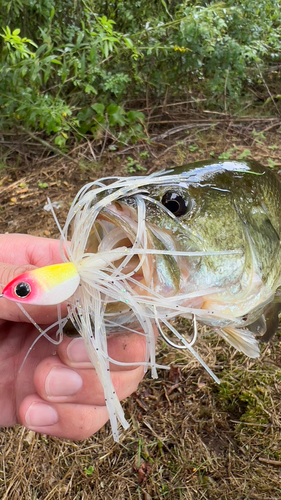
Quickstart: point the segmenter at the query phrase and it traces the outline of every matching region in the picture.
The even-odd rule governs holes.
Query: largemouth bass
[[[84,339],[91,359],[103,385],[114,436],[118,440],[116,415],[123,426],[127,426],[122,409],[113,389],[109,372],[109,362],[114,362],[107,354],[107,335],[113,330],[144,331],[147,339],[146,365],[152,368],[152,376],[156,377],[155,344],[153,327],[156,323],[160,333],[171,345],[189,350],[218,382],[216,377],[200,358],[193,347],[197,332],[197,321],[210,326],[234,347],[253,358],[260,356],[258,338],[268,340],[277,330],[280,305],[279,290],[281,283],[281,184],[271,171],[254,161],[233,162],[200,162],[147,176],[124,178],[107,178],[90,183],[80,190],[71,207],[62,235],[62,256],[66,264],[29,272],[13,280],[3,291],[3,296],[18,303],[49,304],[61,302],[68,299],[68,316]],[[192,342],[180,334],[170,321],[177,316],[184,316],[194,321],[194,336]],[[70,246],[65,243],[70,239]]]

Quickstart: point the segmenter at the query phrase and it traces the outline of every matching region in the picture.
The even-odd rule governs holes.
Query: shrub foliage
[[[87,134],[95,136],[105,129],[117,132],[121,141],[135,140],[143,134],[144,115],[135,110],[147,96],[156,104],[169,94],[169,100],[177,100],[186,96],[204,94],[210,107],[223,107],[227,98],[231,107],[241,104],[247,88],[258,83],[264,70],[278,68],[281,55],[281,13],[278,0],[227,0],[223,3],[204,0],[158,0],[154,2],[121,0],[110,1],[75,0],[2,0],[0,18],[2,27],[0,42],[0,126],[2,130],[18,124],[28,129],[44,130],[48,134],[54,134],[54,142],[62,148],[73,131],[77,137]]]

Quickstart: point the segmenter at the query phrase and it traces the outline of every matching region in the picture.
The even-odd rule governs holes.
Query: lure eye
[[[176,216],[180,216],[186,214],[189,208],[189,202],[180,194],[176,192],[172,191],[167,191],[164,195],[161,201],[164,206],[171,212]]]
[[[25,282],[21,282],[17,284],[14,290],[15,294],[20,298],[26,298],[31,292],[31,288],[29,284]]]

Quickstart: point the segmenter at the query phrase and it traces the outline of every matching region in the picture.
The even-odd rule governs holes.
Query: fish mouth
[[[230,320],[229,315],[225,318],[222,312],[217,316],[213,311],[213,300],[225,300],[217,295],[226,290],[218,283],[209,283],[206,278],[206,270],[201,271],[201,260],[209,253],[201,249],[191,237],[184,238],[184,229],[177,234],[172,225],[163,226],[161,222],[161,213],[154,210],[155,217],[147,210],[151,208],[141,196],[118,199],[104,205],[95,213],[82,254],[78,263],[81,280],[89,284],[95,282],[95,288],[101,292],[103,301],[106,305],[106,314],[116,314],[131,310],[124,299],[126,293],[131,295],[135,304],[143,304],[151,310],[159,307],[161,311],[170,310],[166,317],[179,312],[190,318],[193,314],[203,318],[206,323],[210,317],[213,324],[215,316],[221,323],[221,316],[228,324]],[[87,211],[82,213],[84,226],[89,226]],[[89,273],[95,270],[97,274],[90,278]],[[210,251],[210,255],[218,253]]]
[[[157,227],[141,217],[135,204],[131,205],[119,199],[103,208],[96,219],[89,236],[85,251],[91,253],[105,254],[122,248],[126,250],[121,258],[117,258],[112,265],[123,274],[125,280],[129,283],[135,294],[150,295],[154,292],[160,293],[166,297],[178,293],[180,272],[176,258],[171,255],[161,255],[161,250],[173,252],[175,248],[173,239],[166,231]],[[152,254],[154,250],[159,251],[157,255]]]
[[[136,238],[138,230],[138,223],[136,215],[136,211],[132,208],[122,203],[116,202],[104,208],[99,214],[90,233],[86,247],[86,252],[93,253],[105,254],[124,247],[128,250],[132,250],[136,245]],[[114,261],[114,267],[122,270],[124,277],[129,276],[136,282],[141,282],[145,284],[149,283],[152,277],[152,267],[151,256],[144,258],[137,254],[132,253],[129,257],[124,254],[124,257],[118,258]]]

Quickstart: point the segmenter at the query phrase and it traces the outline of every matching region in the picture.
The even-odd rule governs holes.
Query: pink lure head
[[[80,279],[76,266],[72,263],[68,262],[69,263],[57,264],[40,268],[25,272],[10,282],[3,290],[2,295],[9,300],[27,304],[40,305],[53,305],[61,303],[73,295],[79,285]]]

